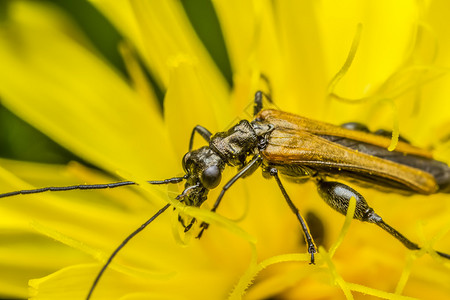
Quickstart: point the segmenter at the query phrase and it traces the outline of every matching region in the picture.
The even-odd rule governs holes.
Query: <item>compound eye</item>
[[[221,174],[220,169],[216,166],[210,166],[202,172],[200,180],[203,186],[208,189],[212,189],[218,186],[221,180]]]

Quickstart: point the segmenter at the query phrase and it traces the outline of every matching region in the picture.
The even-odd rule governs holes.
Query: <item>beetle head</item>
[[[225,164],[221,157],[209,147],[205,146],[196,150],[191,151],[185,154],[182,161],[183,168],[187,176],[184,192],[183,190],[182,197],[186,205],[199,206],[206,200],[208,191],[218,186],[220,183]]]

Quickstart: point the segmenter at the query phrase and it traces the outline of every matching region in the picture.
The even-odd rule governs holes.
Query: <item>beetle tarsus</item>
[[[198,239],[200,239],[202,237],[203,233],[209,226],[209,224],[204,222],[202,222],[200,226],[201,228],[201,229],[197,236],[195,237]]]
[[[311,259],[309,264],[315,265],[315,253],[319,253],[318,252],[315,246],[313,245],[315,244],[310,244],[308,248],[308,253],[310,253]]]
[[[196,220],[195,218],[192,218],[190,222],[187,226],[184,227],[184,231],[185,233],[189,231],[192,227]]]

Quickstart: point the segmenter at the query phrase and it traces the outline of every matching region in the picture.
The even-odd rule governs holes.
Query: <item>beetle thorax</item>
[[[250,154],[255,152],[259,143],[258,136],[250,123],[246,120],[242,120],[236,125],[227,131],[217,133],[211,138],[210,147],[228,164],[234,166],[240,166],[244,165],[247,158]]]

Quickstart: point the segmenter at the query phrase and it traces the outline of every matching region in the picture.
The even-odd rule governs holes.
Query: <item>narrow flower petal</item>
[[[199,72],[204,75],[212,89],[216,92],[218,97],[222,97],[227,94],[227,85],[219,70],[196,35],[185,14],[180,2],[171,0],[167,1],[128,1],[124,2],[99,0],[91,0],[117,27],[128,38],[135,44],[147,63],[149,68],[162,86],[168,87],[170,71],[168,64],[173,57],[183,54],[193,57],[199,61]]]
[[[214,5],[222,26],[224,36],[228,51],[233,72],[233,104],[237,111],[241,111],[248,105],[257,89],[261,89],[266,93],[273,92],[272,97],[278,98],[277,105],[283,105],[285,97],[286,63],[283,57],[280,41],[277,31],[276,17],[273,12],[275,5],[268,1],[234,1],[214,0]],[[269,86],[262,85],[260,75],[267,77],[269,81]]]
[[[226,130],[232,117],[228,110],[228,106],[225,101],[221,101],[221,96],[217,100],[215,95],[208,85],[207,81],[198,70],[198,64],[186,57],[180,57],[178,61],[173,62],[171,79],[165,99],[164,106],[165,119],[168,129],[169,134],[173,138],[174,148],[177,149],[177,157],[181,157],[188,151],[189,140],[192,129],[197,125],[201,125],[214,133],[222,130]],[[196,145],[205,145],[205,141],[196,132],[195,137]]]
[[[158,169],[169,163],[147,156],[151,149],[155,157],[171,154],[163,133],[160,116],[142,101],[138,101],[138,95],[126,85],[123,79],[92,52],[72,38],[57,30],[58,23],[48,26],[40,26],[40,17],[39,10],[34,10],[35,5],[11,5],[9,23],[0,30],[0,58],[3,67],[0,76],[2,83],[0,91],[4,105],[69,149],[88,160],[110,171],[125,170],[143,175]],[[153,149],[153,139],[156,139],[161,147]],[[134,158],[123,153],[134,153]]]
[[[24,298],[28,298],[28,291],[27,286],[29,278],[36,278],[44,276],[67,265],[67,263],[74,264],[80,263],[88,259],[85,255],[68,247],[63,246],[30,230],[7,230],[1,225],[2,231],[2,244],[0,247],[0,268],[2,271],[0,277],[0,295],[4,298],[15,298],[19,297]],[[5,212],[2,208],[0,214],[3,216]],[[32,245],[27,244],[32,241]],[[39,260],[35,259],[39,256]]]
[[[95,274],[97,267],[96,265],[76,265],[59,270],[59,271],[39,279],[30,280],[31,295],[30,299],[36,300],[43,299],[51,300],[52,299],[85,299],[94,278],[91,274]],[[107,276],[112,288],[97,292],[95,296],[99,299],[112,299],[124,292],[123,291],[119,283],[127,278],[120,276]]]
[[[324,51],[324,57],[330,69],[326,70],[328,76],[338,68],[349,51],[344,47],[335,47],[343,42],[349,45],[353,36],[343,35],[343,32],[355,32],[358,24],[362,24],[362,40],[356,56],[355,61],[340,88],[354,92],[348,97],[357,97],[371,92],[402,64],[408,52],[412,50],[415,34],[420,18],[419,11],[422,7],[418,4],[413,4],[409,1],[377,1],[376,6],[369,2],[349,1],[339,4],[332,1],[326,1],[317,6],[320,30],[321,42],[324,49],[334,49],[334,51]],[[376,83],[369,87],[364,85],[364,81]],[[368,12],[363,14],[358,12]]]

